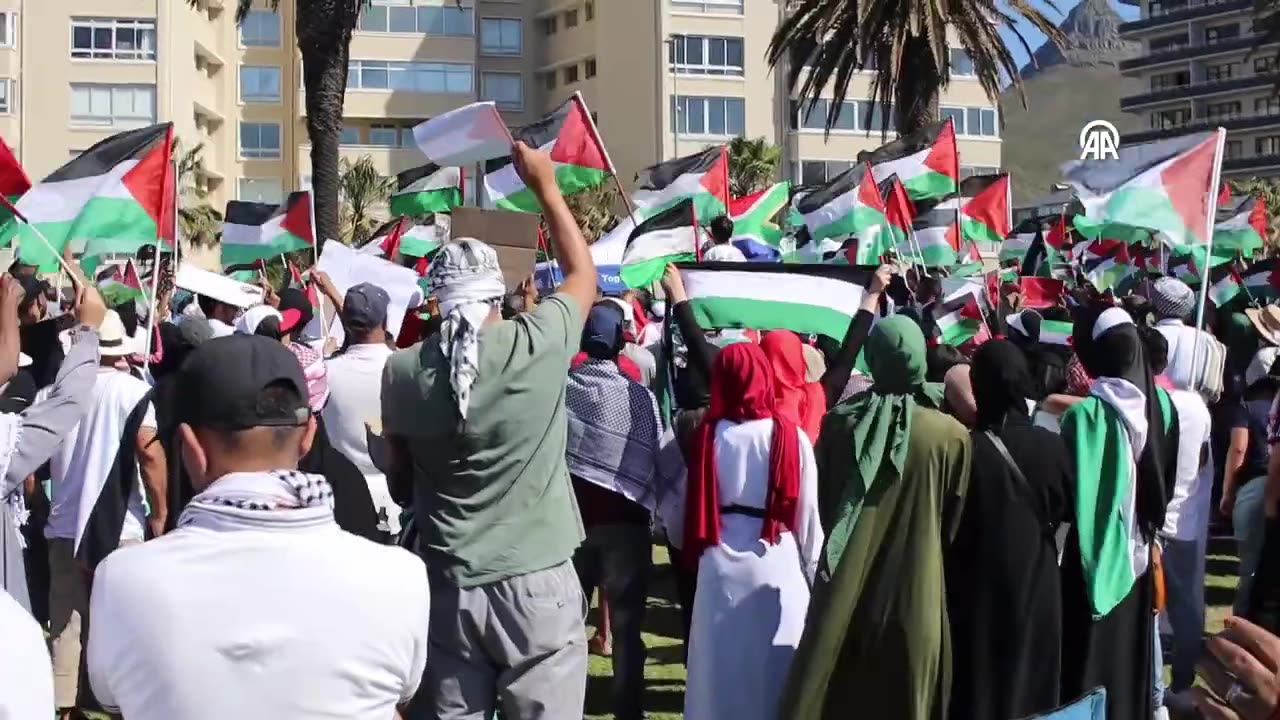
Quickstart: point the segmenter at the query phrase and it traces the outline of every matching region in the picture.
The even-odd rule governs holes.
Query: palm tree
[[[172,152],[177,159],[177,186],[179,198],[177,217],[182,236],[192,245],[198,247],[209,247],[215,243],[223,221],[223,214],[207,202],[208,190],[200,180],[204,170],[203,143],[198,143],[184,151],[179,140],[175,140]]]
[[[322,244],[325,239],[339,237],[339,137],[342,129],[350,40],[362,9],[369,0],[295,0],[295,32],[302,62],[307,128],[311,143],[312,189],[314,200],[317,243]],[[252,0],[237,0],[236,21],[241,23],[254,4]],[[281,0],[267,0],[271,10],[278,10]],[[188,0],[189,5],[196,6],[200,0]]]
[[[345,159],[340,162],[339,185],[342,199],[340,216],[341,240],[348,245],[359,246],[368,240],[371,234],[383,221],[372,214],[372,210],[386,203],[395,186],[395,179],[380,175],[370,155],[363,155],[353,163]]]
[[[617,225],[620,220],[614,210],[619,198],[617,186],[611,182],[567,196],[565,200],[588,244],[593,243]],[[540,228],[545,239],[549,237],[549,230],[544,220],[540,219]],[[548,256],[544,248],[539,248],[538,261],[546,260]],[[550,249],[549,241],[545,248]]]
[[[781,149],[762,138],[750,139],[738,137],[732,140],[728,149],[730,161],[730,188],[733,195],[738,198],[768,188],[776,179],[781,159]]]
[[[1033,51],[1016,23],[1023,20],[1060,47],[1066,39],[1059,29],[1028,0],[1010,0],[1000,5],[982,0],[801,0],[774,34],[767,57],[774,68],[789,58],[788,83],[802,102],[812,104],[830,87],[835,100],[829,107],[825,125],[830,129],[838,118],[855,70],[873,70],[871,97],[865,115],[869,124],[879,109],[880,131],[913,132],[936,118],[939,97],[950,81],[950,51],[945,34],[949,25],[973,62],[973,70],[989,98],[999,98],[1003,78],[1011,78],[1025,105],[1026,101],[1017,62],[999,32],[1007,29],[1030,56]],[[1057,13],[1052,0],[1045,0],[1044,5]]]

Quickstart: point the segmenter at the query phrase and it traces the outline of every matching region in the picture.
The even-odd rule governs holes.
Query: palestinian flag
[[[906,136],[901,137],[873,151],[858,153],[857,162],[870,164],[877,183],[896,173],[912,200],[944,197],[956,192],[959,186],[958,155],[953,122],[949,119],[928,126]]]
[[[842,244],[847,239],[854,239],[849,245],[848,256],[850,264],[877,264],[879,257],[894,246],[893,237],[887,224],[885,204],[868,165],[859,163],[806,195],[797,203],[796,208],[803,218],[811,240],[818,243],[831,239]]]
[[[1236,298],[1243,291],[1243,285],[1241,277],[1233,265],[1225,265],[1210,270],[1210,285],[1208,291],[1208,297],[1218,308],[1222,308]]]
[[[288,268],[290,276],[288,286],[297,288],[303,290],[311,306],[314,310],[319,308],[319,299],[316,287],[306,281],[296,265],[292,262],[288,262]]]
[[[836,340],[842,340],[859,308],[865,289],[874,272],[874,268],[845,265],[815,264],[782,264],[715,262],[680,267],[690,306],[700,326],[708,329],[745,328],[760,330],[786,329],[803,334],[821,334]]]
[[[960,346],[977,336],[982,329],[982,309],[977,297],[970,293],[964,293],[948,300],[939,305],[935,317],[935,323],[939,334],[938,341],[943,344],[954,346]]]
[[[777,260],[780,254],[780,245],[783,235],[782,229],[772,220],[788,205],[790,194],[789,183],[781,182],[759,192],[731,200],[728,214],[734,225],[734,234],[732,242],[749,260]]]
[[[114,135],[99,142],[28,190],[15,205],[15,212],[50,242],[53,252],[25,224],[12,227],[8,238],[19,237],[18,262],[39,266],[41,271],[57,271],[57,256],[69,242],[89,256],[111,253],[133,254],[144,245],[155,245],[158,237],[171,241],[174,181],[171,161],[172,123],[164,123]]]
[[[1134,270],[1128,251],[1128,244],[1113,240],[1100,254],[1093,256],[1083,264],[1083,270],[1086,277],[1095,287],[1100,292],[1104,292],[1118,287]]]
[[[1264,198],[1245,197],[1236,207],[1220,208],[1217,212],[1213,242],[1214,254],[1238,254],[1244,257],[1250,257],[1264,246],[1268,230],[1268,221],[1266,204]]]
[[[397,189],[390,197],[389,208],[392,216],[414,216],[432,213],[446,213],[462,204],[464,179],[461,167],[442,167],[430,164],[400,172],[396,177]]]
[[[238,201],[231,201],[227,203],[221,243],[223,265],[247,263],[276,256],[280,254],[314,247],[315,241],[311,197],[308,191],[290,193],[284,205]]]
[[[1169,256],[1166,266],[1166,273],[1190,285],[1198,285],[1200,278],[1199,267],[1191,254],[1186,253]]]
[[[634,228],[628,238],[620,268],[620,276],[624,283],[633,288],[647,286],[661,277],[667,264],[673,262],[687,262],[697,260],[700,237],[693,198],[686,198],[680,202],[645,220]]]
[[[726,212],[730,197],[727,147],[716,146],[694,155],[678,158],[643,169],[637,174],[636,189],[632,196],[632,201],[641,218],[647,218],[687,199],[693,199],[699,222],[708,223],[716,217]]]
[[[1041,320],[1039,343],[1066,347],[1070,346],[1073,329],[1073,323],[1064,321]]]
[[[418,223],[407,217],[393,219],[376,230],[370,240],[361,250],[368,249],[370,254],[375,254],[392,261],[395,256],[421,258],[434,253],[443,243],[437,216],[432,223]]]
[[[1065,292],[1065,284],[1061,280],[1039,277],[1022,277],[1019,281],[1020,291],[1023,307],[1041,309],[1052,307],[1059,304]]]
[[[1075,189],[1085,211],[1084,215],[1076,217],[1074,225],[1086,237],[1099,237],[1105,226],[1118,225],[1152,232],[1172,249],[1185,251],[1208,242],[1205,232],[1210,212],[1214,212],[1216,197],[1211,197],[1212,185],[1220,169],[1221,130],[1120,147],[1118,159],[1081,160],[1063,165],[1064,176]],[[1108,233],[1107,237],[1124,237],[1117,233]]]
[[[99,280],[98,288],[106,303],[107,307],[111,308],[139,301],[145,301],[145,293],[134,263],[131,258],[124,266],[115,265],[109,274]]]
[[[963,239],[998,246],[1012,230],[1011,209],[1011,184],[1008,174],[976,175],[966,179],[960,184],[961,208],[961,230]]]
[[[1040,218],[1029,218],[1021,223],[1008,234],[1001,245],[998,258],[1000,262],[1015,262],[1022,264],[1027,257],[1028,252],[1039,237],[1043,243],[1042,232],[1042,224]]]
[[[8,206],[12,206],[32,187],[31,183],[25,171],[7,144],[0,138],[0,194],[8,201],[8,205],[0,208],[0,224],[6,223],[14,216]]]
[[[575,93],[555,110],[537,121],[513,132],[513,138],[549,153],[554,164],[557,184],[562,193],[567,196],[595,187],[605,182],[612,173],[612,167],[602,140],[579,93]],[[524,184],[510,158],[506,157],[487,162],[484,183],[489,202],[498,209],[525,212],[540,212],[541,208],[532,191]]]
[[[1273,258],[1254,262],[1240,274],[1242,289],[1246,290],[1252,302],[1267,303],[1280,299],[1280,260]]]
[[[959,192],[935,201],[921,201],[916,204],[917,214],[914,220],[915,239],[923,254],[925,265],[949,267],[958,263],[971,264],[976,250],[970,243],[977,241],[999,244],[1011,231],[1008,174],[975,176],[965,179],[960,185]]]

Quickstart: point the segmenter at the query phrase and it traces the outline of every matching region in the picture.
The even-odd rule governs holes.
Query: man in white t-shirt
[[[416,693],[426,665],[430,598],[425,563],[403,548],[382,546],[341,530],[334,520],[332,491],[323,477],[297,471],[298,460],[310,449],[316,430],[302,371],[294,355],[280,343],[261,336],[239,335],[207,341],[188,358],[176,379],[183,400],[176,431],[196,495],[182,512],[176,529],[157,540],[113,553],[97,570],[92,595],[93,623],[87,648],[88,675],[98,700],[132,720],[309,720],[320,717],[350,720],[390,720]]]
[[[393,351],[388,345],[386,327],[389,297],[384,289],[368,283],[361,283],[348,290],[339,309],[347,339],[347,348],[325,362],[330,397],[322,412],[325,430],[333,447],[347,457],[360,471],[365,478],[378,515],[378,530],[388,534],[388,540],[400,533],[399,507],[391,498],[385,475],[374,463],[369,448],[370,435],[381,436],[381,392],[383,367]]]
[[[721,215],[712,220],[710,227],[711,241],[703,249],[702,260],[710,262],[716,261],[727,262],[746,262],[746,257],[731,241],[733,236],[734,226],[732,220],[725,215]]]
[[[53,660],[57,706],[64,715],[77,706],[82,640],[89,617],[89,591],[86,576],[102,558],[119,546],[143,542],[147,532],[162,533],[167,515],[165,454],[156,437],[155,410],[147,398],[151,387],[131,374],[124,358],[138,351],[117,313],[108,311],[99,332],[100,363],[87,413],[65,437],[50,461],[51,507],[46,527],[50,569],[50,647]],[[151,514],[143,508],[144,491]]]
[[[6,720],[47,719],[54,715],[54,696],[51,666],[41,626],[27,611],[4,590],[0,588],[0,636],[3,640],[3,650],[0,654],[0,717]]]
[[[1173,632],[1171,694],[1188,690],[1195,678],[1195,664],[1200,655],[1204,623],[1204,576],[1213,469],[1210,447],[1211,416],[1203,398],[1194,388],[1194,382],[1188,363],[1185,372],[1170,366],[1165,375],[1174,388],[1168,392],[1177,415],[1178,429],[1178,448],[1175,472],[1175,486],[1166,509],[1164,525],[1159,532],[1167,594],[1166,614]],[[1153,366],[1157,371],[1165,368],[1168,350],[1166,345],[1165,358],[1153,347]]]

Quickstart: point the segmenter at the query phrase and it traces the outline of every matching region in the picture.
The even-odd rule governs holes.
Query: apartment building
[[[1141,8],[1140,19],[1120,25],[1121,37],[1142,42],[1143,54],[1120,63],[1121,72],[1141,80],[1144,92],[1121,99],[1121,108],[1142,118],[1146,130],[1122,136],[1122,142],[1142,142],[1189,132],[1202,131],[1222,126],[1228,131],[1224,152],[1223,174],[1229,176],[1270,176],[1280,174],[1280,99],[1272,90],[1280,75],[1275,43],[1254,51],[1256,41],[1254,3],[1249,0],[1143,0],[1131,3]]]
[[[830,136],[821,129],[827,101],[803,118],[784,85],[785,72],[771,72],[763,56],[785,6],[782,0],[464,0],[375,0],[365,11],[352,38],[340,155],[351,160],[367,155],[388,175],[424,162],[410,135],[414,124],[477,99],[495,100],[511,127],[527,124],[580,90],[593,111],[624,183],[640,168],[741,135],[766,138],[784,149],[785,174],[797,183],[819,183],[848,167],[858,152],[883,143],[878,120],[865,118],[870,74],[856,77]],[[278,202],[287,192],[309,186],[311,175],[301,64],[294,34],[295,0],[283,0],[275,13],[262,1],[237,27],[234,0],[111,0],[0,0],[0,131],[33,177],[41,177],[100,139],[122,130],[170,119],[183,145],[202,144],[205,169],[198,182],[209,189],[213,205],[232,199]],[[953,80],[942,101],[942,112],[956,120],[963,172],[989,172],[1001,166],[997,107],[984,95],[963,52],[952,51]],[[470,188],[475,189],[475,169],[468,169]]]

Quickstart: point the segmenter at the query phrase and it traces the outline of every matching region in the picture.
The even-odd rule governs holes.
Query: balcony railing
[[[1223,173],[1236,172],[1244,172],[1267,167],[1280,167],[1280,154],[1267,154],[1243,158],[1223,159],[1222,168]]]
[[[1234,51],[1252,49],[1258,44],[1259,38],[1256,34],[1247,36],[1228,38],[1198,45],[1185,45],[1180,43],[1173,47],[1165,47],[1145,55],[1121,61],[1119,67],[1121,71],[1126,71],[1178,60],[1188,60],[1208,55],[1221,54]],[[1274,46],[1276,43],[1265,43],[1264,46]]]
[[[1253,0],[1196,0],[1198,1],[1162,6],[1147,17],[1121,24],[1118,29],[1121,34],[1169,25],[1223,13],[1245,11],[1253,8]]]
[[[1273,112],[1243,114],[1228,118],[1204,119],[1200,118],[1172,127],[1124,134],[1121,138],[1122,144],[1140,143],[1194,132],[1207,131],[1220,127],[1230,131],[1250,130],[1276,126],[1280,126],[1280,110]]]
[[[1280,79],[1280,73],[1266,73],[1222,80],[1209,80],[1180,85],[1171,86],[1122,98],[1120,106],[1122,110],[1127,110],[1145,105],[1173,100],[1189,99],[1198,96],[1226,92],[1232,92],[1254,88],[1267,87]]]

